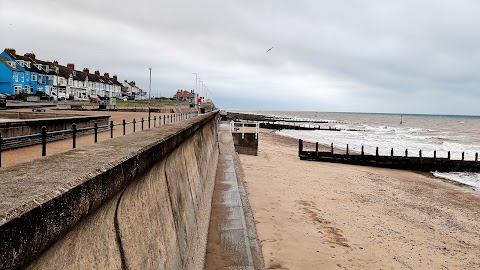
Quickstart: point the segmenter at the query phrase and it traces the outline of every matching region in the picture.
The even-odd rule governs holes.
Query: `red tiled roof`
[[[176,97],[181,97],[194,98],[195,96],[194,94],[188,91],[184,90],[180,92],[178,92],[173,96]]]

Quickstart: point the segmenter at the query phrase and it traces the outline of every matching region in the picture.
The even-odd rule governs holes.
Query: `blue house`
[[[17,66],[17,63],[6,57],[0,55],[0,93],[7,94],[13,94],[20,93],[24,89],[25,77],[25,72]]]
[[[24,77],[22,81],[22,91],[29,94],[34,94],[38,91],[44,92],[47,84],[46,73],[42,65],[35,62],[35,54],[31,53],[28,53],[23,56],[17,55],[15,49],[10,49],[6,48],[0,55],[9,59],[17,63],[17,68],[24,72]]]

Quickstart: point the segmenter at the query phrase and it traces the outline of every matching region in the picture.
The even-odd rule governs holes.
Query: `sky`
[[[133,81],[144,90],[149,90],[149,68],[152,68],[152,96],[172,96],[179,89],[195,90],[210,99],[221,109],[400,113],[453,114],[480,115],[480,15],[480,2],[472,0],[348,0],[289,0],[186,0],[164,1],[85,0],[81,1],[63,0],[0,0],[0,49],[15,48],[18,55],[33,51],[40,60],[57,60],[61,64],[74,63],[77,70],[89,69],[118,75],[119,79]],[[206,85],[200,90],[193,72]]]

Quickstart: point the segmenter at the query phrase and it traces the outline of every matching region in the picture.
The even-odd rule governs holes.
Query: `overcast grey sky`
[[[42,60],[58,60],[61,64],[74,63],[77,69],[88,68],[119,75],[119,79],[134,80],[143,90],[148,90],[148,67],[152,67],[152,95],[172,96],[177,89],[193,89],[195,85],[195,71],[205,83],[218,107],[229,109],[423,113],[444,114],[469,114],[480,115],[480,29],[480,2],[461,0],[396,0],[337,0],[333,1],[319,0],[208,0],[200,1],[186,0],[164,1],[85,0],[81,1],[63,0],[0,0],[0,48],[13,47],[21,54],[32,51]]]

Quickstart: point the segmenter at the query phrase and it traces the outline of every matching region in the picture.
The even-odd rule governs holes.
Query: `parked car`
[[[89,103],[100,103],[101,99],[97,97],[90,97],[89,101],[91,102]]]

